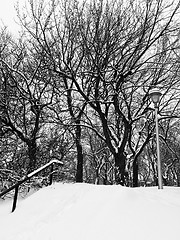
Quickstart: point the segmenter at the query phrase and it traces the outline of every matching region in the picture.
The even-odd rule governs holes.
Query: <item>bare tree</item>
[[[1,68],[1,111],[4,113],[0,115],[1,125],[1,137],[9,133],[14,134],[23,142],[26,144],[29,159],[29,163],[27,167],[28,172],[32,171],[35,167],[37,162],[37,141],[42,132],[45,121],[45,113],[44,109],[52,102],[54,91],[52,87],[49,83],[53,76],[47,66],[47,62],[44,64],[43,53],[36,52],[36,49],[32,49],[30,45],[27,46],[25,41],[21,40],[17,41],[11,41],[8,46],[8,49],[2,49],[0,58]]]
[[[52,1],[48,4],[41,0],[35,7],[35,1],[30,1],[31,12],[30,16],[31,22],[26,18],[21,17],[21,21],[27,31],[42,48],[46,55],[47,61],[51,63],[49,67],[69,84],[67,90],[75,96],[77,91],[85,103],[97,113],[96,117],[100,119],[101,131],[99,133],[95,130],[98,135],[107,145],[114,158],[116,182],[125,186],[127,177],[126,167],[127,161],[127,155],[131,154],[134,162],[134,174],[136,175],[134,185],[137,185],[137,160],[139,156],[152,137],[152,129],[149,121],[145,124],[147,132],[139,134],[136,127],[141,118],[145,118],[149,117],[152,110],[149,98],[149,92],[152,87],[156,86],[161,87],[162,90],[168,88],[168,92],[163,93],[169,104],[176,108],[174,105],[171,89],[178,84],[177,78],[178,70],[177,52],[178,44],[178,28],[179,24],[176,18],[176,14],[179,8],[179,1],[173,1],[166,3],[166,1],[143,1],[139,2],[127,1],[125,2],[116,0],[110,2],[103,0],[79,3],[76,1]],[[160,111],[164,111],[168,106],[162,101]],[[69,91],[72,82],[74,89]]]

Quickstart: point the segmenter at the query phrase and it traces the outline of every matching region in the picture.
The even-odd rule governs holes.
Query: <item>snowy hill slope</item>
[[[155,188],[127,188],[119,186],[104,186],[85,184],[54,184],[54,185],[43,189],[18,203],[16,211],[10,214],[10,206],[5,204],[1,204],[0,209],[0,240],[93,240],[117,240],[121,239],[126,240],[180,240],[180,188],[175,188],[167,187],[162,190]]]

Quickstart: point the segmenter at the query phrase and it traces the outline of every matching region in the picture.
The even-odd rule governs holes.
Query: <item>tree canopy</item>
[[[159,105],[159,120],[161,140],[161,149],[163,168],[163,178],[172,183],[179,181],[179,157],[176,150],[178,144],[173,146],[170,139],[175,125],[179,124],[179,21],[178,17],[180,1],[164,1],[148,0],[136,1],[109,0],[89,1],[29,0],[24,10],[17,9],[22,31],[19,39],[13,39],[7,32],[2,30],[1,39],[1,86],[0,122],[1,143],[4,147],[4,139],[10,139],[18,143],[17,149],[12,149],[12,153],[23,150],[25,155],[23,169],[30,171],[44,162],[41,157],[42,153],[46,162],[52,155],[49,150],[53,149],[53,155],[65,162],[68,179],[73,179],[80,182],[85,181],[132,186],[137,186],[140,182],[156,184],[157,179],[154,128],[154,111],[149,95],[151,89],[158,87],[162,93]],[[20,161],[16,155],[12,155],[8,164]],[[2,156],[7,159],[7,151],[2,151]],[[52,141],[57,148],[50,147]],[[176,134],[177,144],[179,140]],[[6,167],[2,162],[2,168]],[[165,146],[167,152],[163,151]]]

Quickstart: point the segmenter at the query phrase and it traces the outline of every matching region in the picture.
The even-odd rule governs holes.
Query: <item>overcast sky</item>
[[[20,6],[21,6],[25,4],[26,0],[0,0],[0,27],[4,25],[8,27],[9,31],[13,33],[14,34],[16,34],[20,28],[17,23],[17,14],[15,9],[15,5],[16,5],[18,1]],[[166,0],[168,1],[170,0]],[[15,21],[16,20],[16,23]]]
[[[25,0],[4,0],[0,0],[0,26],[2,26],[4,25],[8,27],[9,31],[13,33],[14,34],[18,32],[18,24],[15,23],[15,19],[17,20],[16,16],[16,12],[14,7],[17,2],[18,1],[22,4],[22,2],[25,2]]]

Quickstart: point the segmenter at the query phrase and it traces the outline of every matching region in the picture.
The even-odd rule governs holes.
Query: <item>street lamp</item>
[[[150,90],[149,94],[153,103],[154,103],[155,111],[155,115],[156,131],[156,136],[157,152],[157,159],[158,175],[158,189],[163,189],[162,178],[161,164],[160,153],[159,137],[159,133],[158,118],[158,105],[161,94],[162,95],[158,88],[153,88],[155,89]]]

